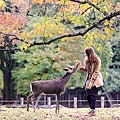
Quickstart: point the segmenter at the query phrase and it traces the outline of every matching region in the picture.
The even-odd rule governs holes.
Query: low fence
[[[80,100],[76,97],[73,98],[75,99],[69,100],[60,100],[60,105],[71,108],[81,108],[88,107],[88,105],[87,100]],[[102,98],[99,100],[97,100],[96,106],[99,107],[104,108],[109,106],[106,106],[106,103],[111,102],[115,103],[111,105],[114,107],[120,107],[120,100],[110,100],[112,101],[108,100],[105,100],[104,97],[100,97]],[[56,104],[56,99],[54,100],[51,99],[51,97],[47,97],[46,99],[42,100],[36,100],[38,101],[34,103],[39,106],[39,107],[41,106],[45,106],[43,107],[47,106],[51,106]],[[25,98],[20,98],[20,100],[8,101],[4,101],[0,100],[1,105],[4,103],[8,105],[8,104],[13,105],[17,105],[15,106],[19,105],[27,107],[26,106],[27,101],[25,100],[23,99]],[[109,107],[111,107],[110,105]]]

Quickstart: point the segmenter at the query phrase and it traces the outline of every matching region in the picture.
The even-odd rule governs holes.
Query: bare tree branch
[[[0,33],[1,34],[2,34],[6,36],[11,36],[16,37],[16,35],[12,34],[8,34],[1,32]]]
[[[12,37],[14,37],[9,41],[12,42],[14,40],[18,40],[19,41],[27,43],[25,44],[30,44],[28,42],[24,41],[24,40],[19,38],[14,34],[9,34],[1,32],[0,33],[1,34],[5,36]]]
[[[99,11],[100,11],[100,8],[98,7],[90,1],[88,0],[83,1],[75,0],[70,0],[70,1],[82,4],[89,4],[89,5],[94,7],[95,8]]]
[[[88,4],[96,9],[100,12],[100,8],[96,5],[91,2],[92,1],[87,0],[83,1],[75,0],[70,0],[70,1],[82,4]],[[103,14],[104,14],[105,16],[109,14],[105,11]],[[91,8],[90,6],[89,8]],[[82,12],[82,14],[83,14],[83,13]]]
[[[45,44],[43,45],[47,44],[46,45],[58,40],[66,37],[70,37],[79,36],[83,36],[88,32],[99,25],[103,23],[101,22],[104,22],[106,20],[111,20],[112,18],[117,16],[120,15],[120,11],[119,11],[112,13],[101,19],[99,21],[95,23],[93,23],[93,25],[88,28],[83,32],[73,33],[74,34],[70,33],[72,34],[68,34],[60,36],[59,36],[50,40],[47,42],[34,43],[30,46],[38,45],[42,45]]]

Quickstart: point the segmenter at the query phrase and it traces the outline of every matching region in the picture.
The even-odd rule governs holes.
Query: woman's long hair
[[[93,48],[91,46],[90,48],[86,48],[85,51],[87,58],[88,56],[88,60],[91,64],[92,63],[96,60],[97,56]]]

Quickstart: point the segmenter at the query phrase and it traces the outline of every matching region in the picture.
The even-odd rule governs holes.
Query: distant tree
[[[118,32],[116,36],[113,37],[111,41],[112,45],[112,49],[114,54],[111,62],[109,65],[109,69],[108,74],[109,72],[109,77],[108,78],[106,82],[105,80],[105,90],[108,92],[120,92],[120,38],[119,34],[120,32]]]
[[[3,79],[3,96],[3,100],[9,100],[16,99],[16,93],[14,89],[14,79],[12,78],[12,74],[11,72],[12,70],[15,66],[15,61],[11,58],[12,56],[10,55],[14,54],[14,51],[17,43],[19,43],[22,41],[17,41],[16,37],[25,26],[24,26],[26,23],[26,14],[24,13],[18,13],[17,8],[17,6],[12,6],[12,5],[9,1],[5,1],[1,0],[0,3],[0,70],[2,71]]]

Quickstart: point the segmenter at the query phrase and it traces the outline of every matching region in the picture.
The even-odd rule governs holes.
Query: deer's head
[[[67,66],[69,67],[62,69],[68,73],[74,73],[76,70],[78,66],[78,64],[74,65],[76,66]]]

